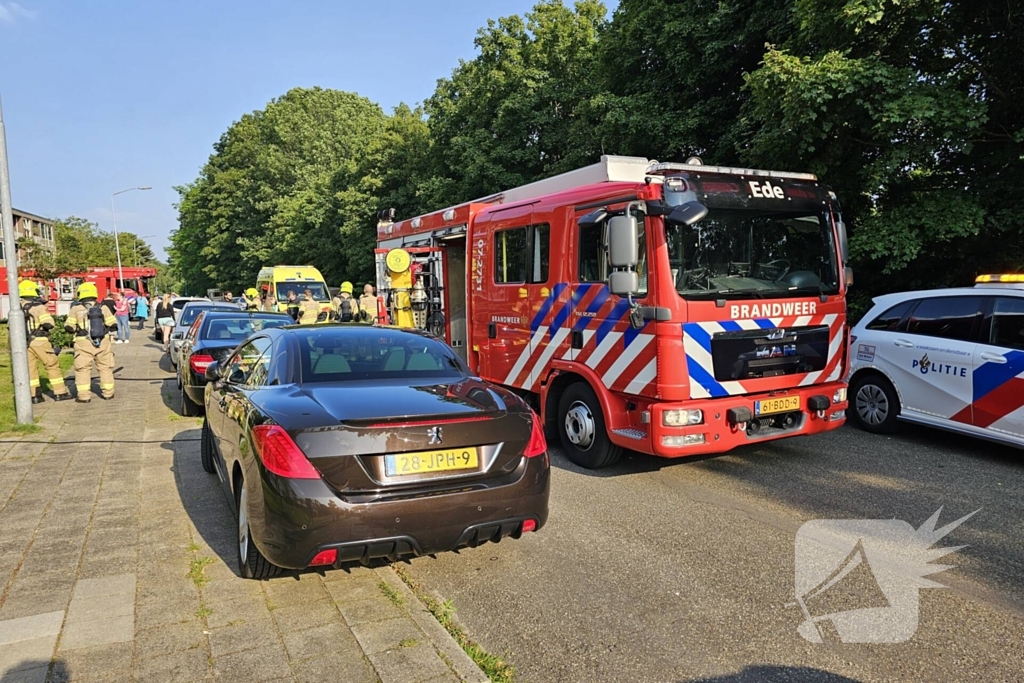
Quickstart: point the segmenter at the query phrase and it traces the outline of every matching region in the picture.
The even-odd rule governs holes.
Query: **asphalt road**
[[[412,561],[406,570],[413,578],[455,604],[458,621],[489,651],[506,654],[521,681],[1020,681],[1024,680],[1024,451],[906,425],[893,437],[872,436],[847,426],[827,435],[778,441],[717,457],[668,461],[633,454],[611,469],[591,472],[575,467],[554,448],[550,521],[544,529],[521,539]],[[937,545],[967,547],[938,561],[956,567],[930,577],[948,587],[921,589],[917,634],[899,644],[847,644],[828,630],[824,644],[812,644],[797,634],[803,612],[794,603],[795,539],[802,524],[815,519],[899,519],[917,528],[942,506],[940,525],[981,509]],[[857,583],[832,592],[842,600],[860,600]]]

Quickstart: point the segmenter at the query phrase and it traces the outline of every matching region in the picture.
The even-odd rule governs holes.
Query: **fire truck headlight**
[[[703,414],[701,410],[693,409],[673,409],[662,412],[662,426],[677,427],[695,425],[703,424]]]
[[[835,391],[832,399],[834,404],[845,402],[847,399],[847,388],[843,387]]]
[[[685,435],[666,435],[662,437],[662,445],[666,447],[680,447],[705,444],[705,434],[687,434]]]

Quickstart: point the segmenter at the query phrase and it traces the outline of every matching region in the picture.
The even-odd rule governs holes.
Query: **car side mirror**
[[[707,216],[709,209],[700,202],[690,201],[673,208],[666,218],[666,222],[677,225],[689,226],[698,222]]]
[[[171,334],[171,340],[179,340],[183,339],[184,335],[184,333],[180,332],[175,332]]]
[[[638,262],[638,226],[635,216],[627,214],[612,216],[608,222],[608,256],[610,266],[614,268],[635,268]]]
[[[221,369],[219,362],[215,361],[208,365],[205,371],[205,377],[207,382],[215,382],[221,379],[222,376]]]

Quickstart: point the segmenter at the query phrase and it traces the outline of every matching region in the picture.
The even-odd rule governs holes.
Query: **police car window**
[[[896,331],[899,324],[911,307],[916,301],[910,300],[898,304],[890,308],[866,325],[866,329],[871,330]]]
[[[907,333],[961,341],[974,341],[975,325],[981,322],[981,297],[967,297],[939,297],[922,299],[911,315],[907,328]]]
[[[990,342],[993,345],[1010,348],[1024,350],[1024,297],[997,297],[994,302],[991,321]]]

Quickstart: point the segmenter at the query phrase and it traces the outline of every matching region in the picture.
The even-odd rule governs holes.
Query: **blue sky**
[[[161,257],[176,223],[174,186],[194,180],[212,150],[212,145],[232,122],[295,86],[319,86],[358,92],[389,110],[400,102],[419,103],[433,92],[437,79],[449,75],[460,59],[473,58],[475,32],[491,18],[526,12],[534,0],[472,0],[359,2],[207,1],[0,0],[0,92],[7,135],[14,207],[50,217],[82,216],[110,230],[110,194],[131,186],[152,185],[152,191],[127,193],[116,197],[118,228],[147,236]]]

